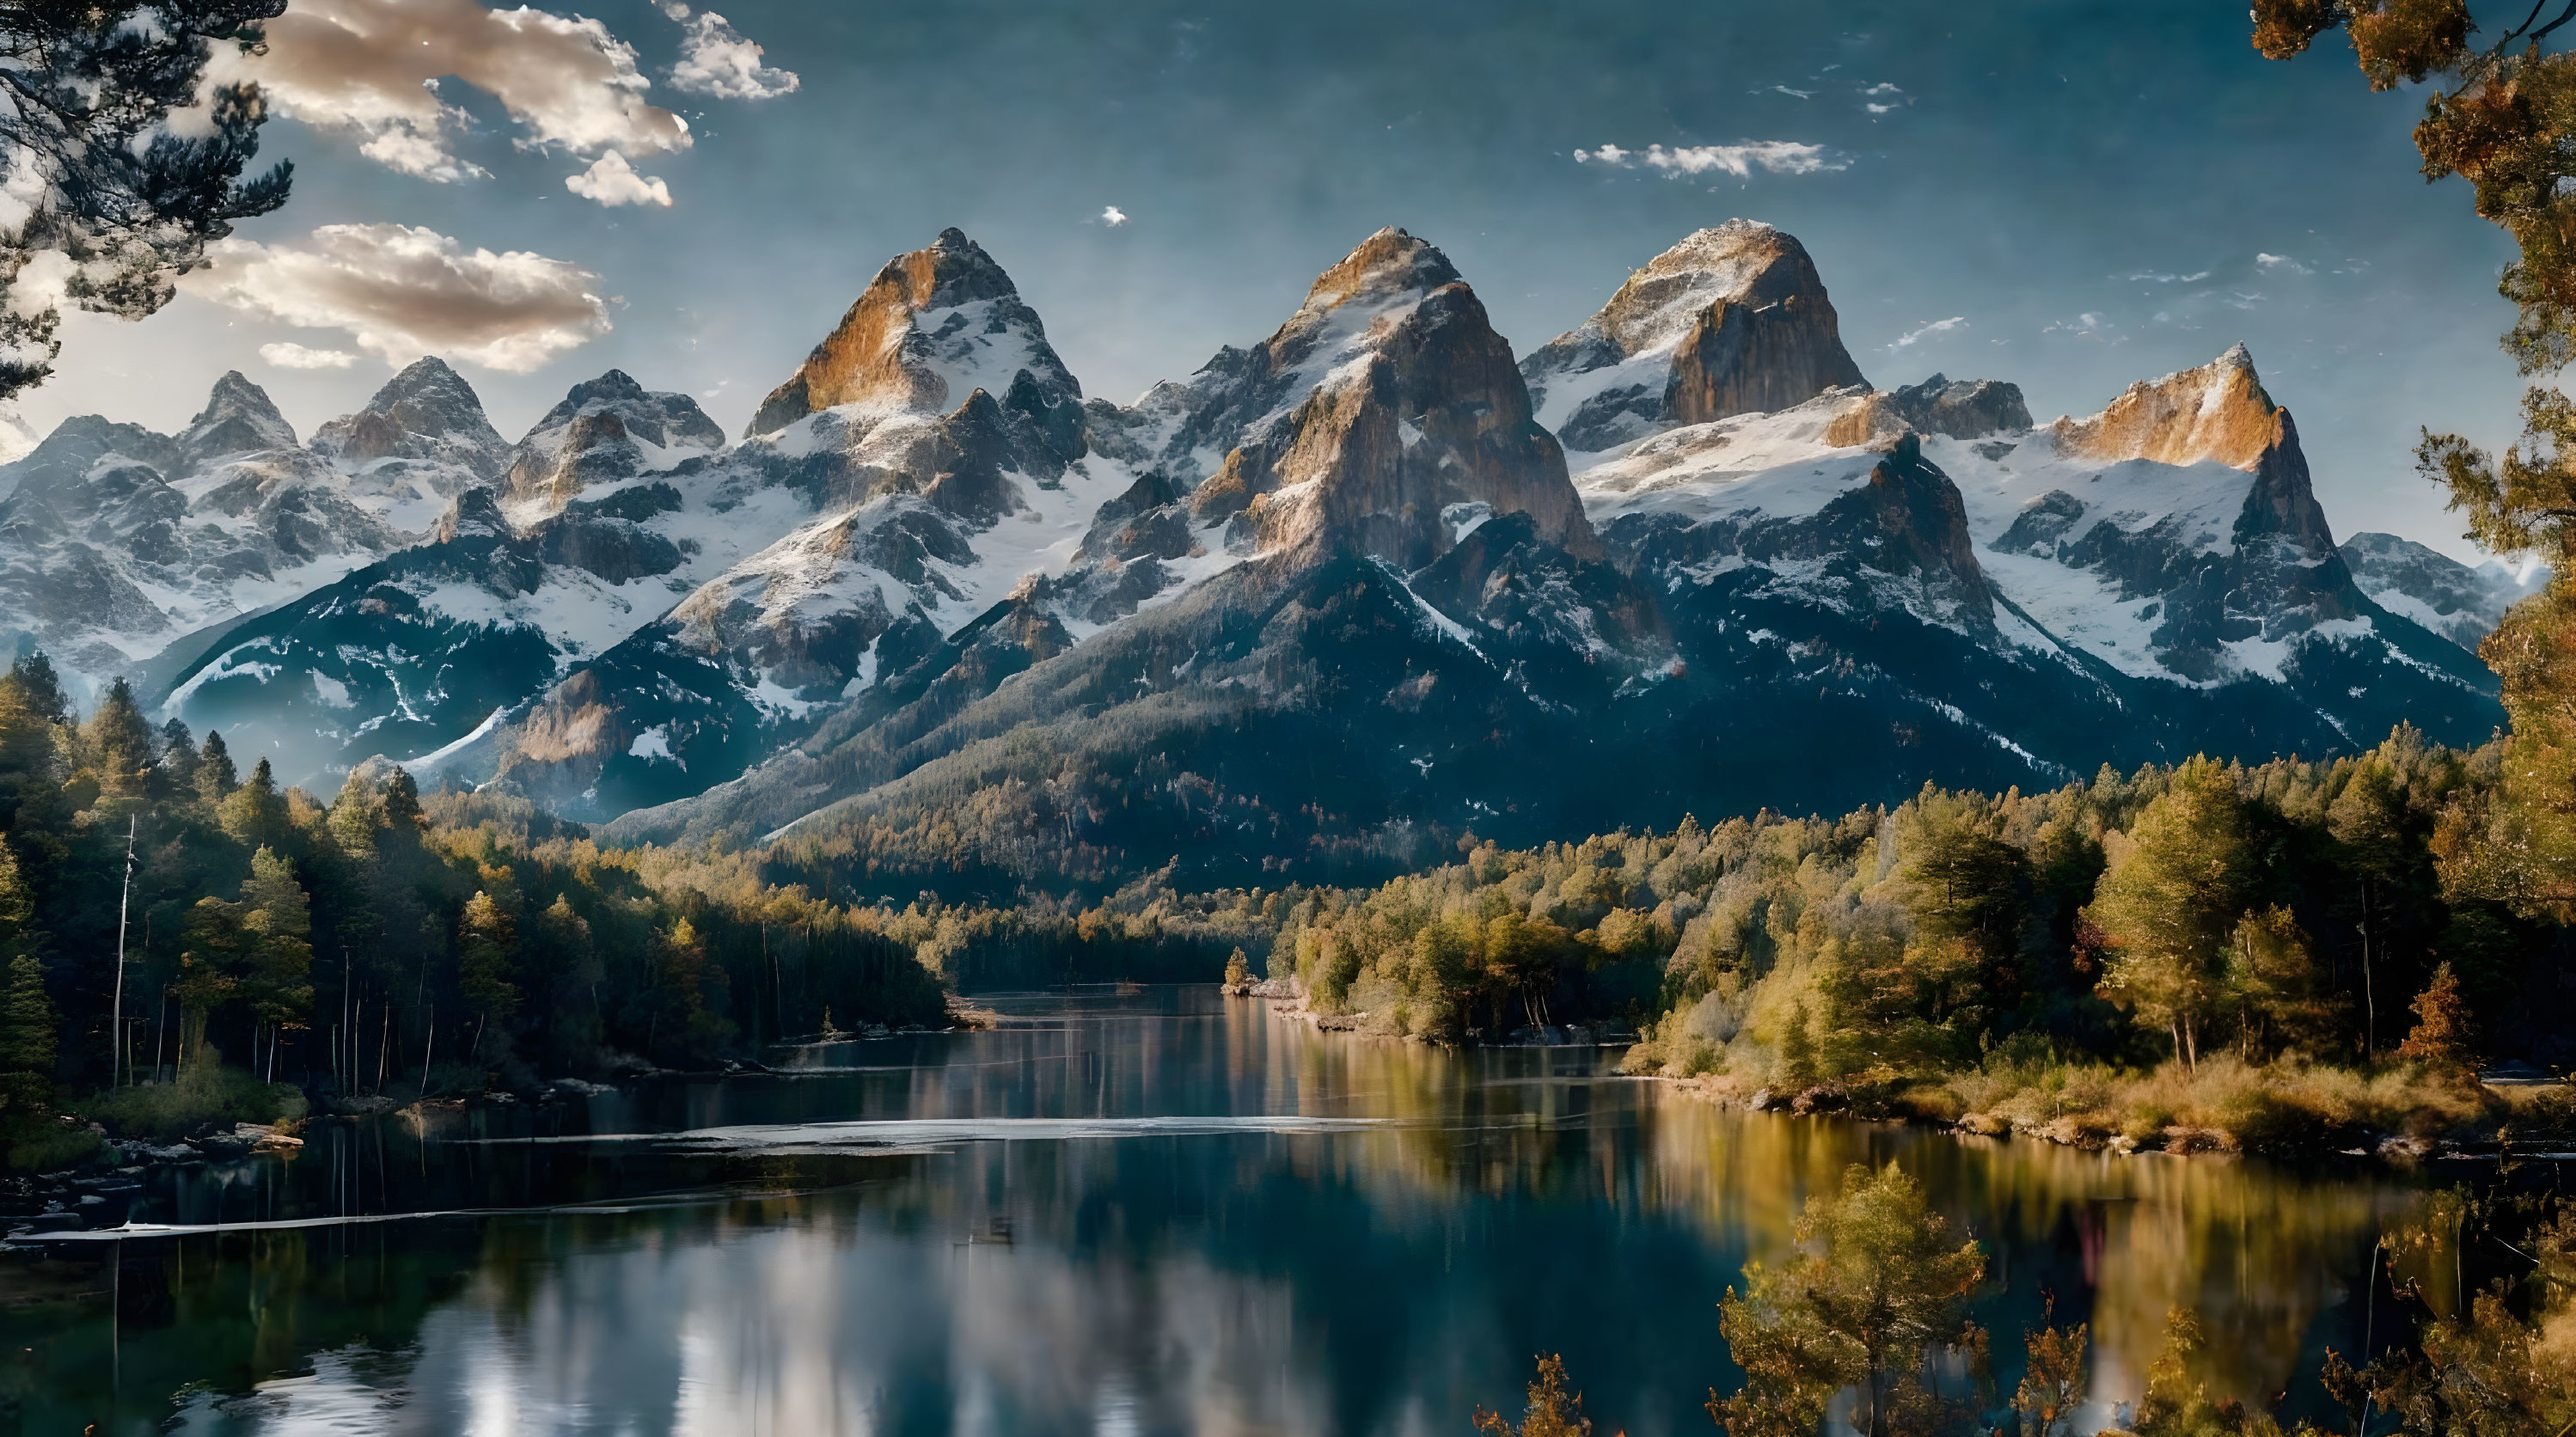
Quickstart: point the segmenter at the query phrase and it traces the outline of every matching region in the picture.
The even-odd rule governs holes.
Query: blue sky
[[[2420,423],[2507,439],[2519,384],[2494,342],[2511,317],[2492,287],[2509,246],[2470,213],[2464,186],[2424,184],[2408,139],[2420,100],[2368,93],[2339,41],[2286,66],[2253,55],[2242,0],[2172,3],[1448,3],[1166,4],[1151,0],[913,5],[724,0],[718,29],[680,4],[617,0],[495,49],[475,0],[298,0],[289,17],[387,50],[382,95],[352,100],[313,80],[352,66],[281,27],[269,62],[290,114],[269,125],[267,152],[297,160],[295,202],[240,232],[248,247],[149,322],[70,324],[58,379],[22,406],[39,428],[76,411],[177,427],[227,367],[262,382],[302,430],[357,405],[456,306],[506,329],[514,302],[530,304],[526,336],[499,335],[460,366],[512,438],[574,382],[616,366],[655,388],[688,390],[734,431],[887,258],[958,224],[1008,267],[1088,393],[1123,401],[1277,325],[1317,271],[1383,223],[1439,243],[1523,353],[1583,319],[1633,268],[1693,229],[1742,214],[1795,232],[1817,258],[1863,372],[1883,387],[1941,372],[2019,382],[2038,416],[2095,410],[2124,386],[2248,344],[2274,397],[2294,410],[2337,533],[2385,527],[2468,553],[2407,454]],[[1685,174],[1586,152],[1786,144],[1802,162]],[[410,72],[453,43],[457,75],[437,87],[444,119],[401,118],[420,92]],[[398,293],[445,242],[451,262],[417,293]],[[687,120],[686,149],[675,143],[656,106]],[[332,287],[391,286],[360,305]]]

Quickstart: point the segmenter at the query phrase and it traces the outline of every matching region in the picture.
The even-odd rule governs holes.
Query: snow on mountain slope
[[[1827,389],[1866,384],[1838,337],[1838,319],[1812,261],[1796,239],[1766,224],[1733,219],[1724,225],[1698,231],[1636,271],[1603,308],[1579,327],[1533,352],[1521,365],[1541,422],[1577,452],[1604,451],[1670,424],[1689,424],[1792,407]]]
[[[1589,511],[1622,562],[1658,579],[1669,595],[1723,583],[1731,594],[1798,595],[1812,611],[1868,609],[1958,630],[1964,594],[1990,592],[1998,619],[1986,644],[2093,673],[2213,693],[2249,682],[2282,686],[2333,743],[2373,729],[2381,717],[2410,702],[2424,709],[2415,721],[2461,738],[2478,738],[2492,717],[2491,680],[2431,647],[2415,624],[2387,615],[2354,586],[2314,498],[2291,418],[2265,395],[2241,345],[2208,365],[2133,386],[2100,415],[1970,439],[1921,434],[1887,395],[1840,389],[1780,412],[1674,427],[1616,448],[1575,476]],[[1939,477],[1902,529],[1938,535],[1943,505],[1956,502],[1960,533],[1915,548],[1932,561],[1889,567],[1853,561],[1871,547],[1847,535],[1831,548],[1836,564],[1782,537],[1885,482],[1880,454],[1908,444]],[[2016,715],[1986,717],[1998,733],[2016,733]],[[2126,686],[2112,706],[2141,702]]]
[[[2516,567],[2491,559],[2473,568],[2419,543],[2390,534],[2367,532],[2351,535],[2340,548],[2357,584],[2383,607],[2474,651],[2514,604],[2538,592],[2550,576],[2546,565]]]
[[[436,513],[406,496],[409,487],[456,480],[444,458],[420,462],[402,483],[366,471],[381,464],[298,447],[293,429],[259,388],[236,372],[219,378],[204,409],[176,439],[91,416],[69,420],[0,474],[0,588],[19,633],[48,649],[76,686],[95,686],[132,671],[192,632],[224,624],[311,591],[416,539]],[[399,378],[346,428],[403,399],[408,391]]]

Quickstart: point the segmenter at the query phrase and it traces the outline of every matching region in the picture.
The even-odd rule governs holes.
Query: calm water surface
[[[126,1434],[1464,1433],[1474,1405],[1515,1407],[1534,1352],[1562,1351],[1605,1432],[1707,1432],[1706,1391],[1729,1380],[1715,1304],[1747,1260],[1780,1257],[1800,1203],[1852,1161],[1901,1160],[1990,1250],[1993,1282],[1981,1305],[2009,1391],[2023,1329],[2053,1292],[2060,1319],[2093,1323],[2097,1397],[2132,1396],[2174,1304],[2202,1313],[2212,1389],[2300,1406],[2323,1348],[2359,1345],[2370,1241],[2417,1189],[2384,1174],[2293,1174],[2246,1162],[2089,1156],[2031,1143],[1964,1142],[1900,1127],[1731,1113],[1617,1076],[1590,1050],[1440,1051],[1320,1033],[1201,987],[1000,996],[998,1031],[840,1044],[800,1051],[794,1076],[652,1086],[546,1111],[491,1110],[320,1131],[297,1157],[153,1172],[134,1222],[224,1228],[67,1246],[46,1262],[0,1264],[0,1431]]]

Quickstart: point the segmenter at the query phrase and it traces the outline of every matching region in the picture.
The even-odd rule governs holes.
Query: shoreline
[[[2031,1140],[2084,1152],[2130,1157],[2262,1158],[2275,1161],[2365,1160],[2387,1168],[2414,1168],[2434,1161],[2493,1162],[2508,1156],[2527,1161],[2576,1161],[2576,1142],[2564,1133],[2545,1134],[2549,1144],[2542,1150],[2514,1150],[2508,1136],[2522,1111],[2513,1094],[2576,1097],[2576,1085],[2565,1081],[2536,1082],[2518,1074],[2475,1081],[2486,1103],[2514,1109],[2493,1139],[2467,1139],[2455,1133],[2430,1134],[2361,1130],[2362,1144],[2338,1146],[2331,1141],[2275,1147],[2247,1143],[2239,1132],[2208,1124],[2167,1124],[2146,1143],[2085,1113],[2033,1123],[1975,1111],[1949,1119],[1907,1104],[1905,1093],[1828,1081],[1790,1092],[1730,1074],[1686,1075],[1613,1072],[1622,1079],[1660,1084],[1690,1099],[1728,1109],[1787,1117],[1825,1117],[1910,1126],[1962,1140]],[[1291,980],[1272,980],[1221,986],[1225,997],[1260,1001],[1269,1013],[1326,1032],[1452,1047],[1518,1048],[1549,1047],[1630,1048],[1636,1039],[1449,1043],[1415,1037],[1368,1033],[1366,1012],[1333,1016],[1314,1012]],[[1562,1032],[1589,1033],[1583,1025],[1567,1025]]]

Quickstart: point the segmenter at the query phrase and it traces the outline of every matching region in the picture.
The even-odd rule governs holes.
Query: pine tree
[[[465,906],[459,922],[457,953],[459,991],[477,1020],[478,1047],[487,1026],[497,1020],[506,1029],[519,1004],[520,992],[515,982],[517,950],[516,926],[511,914],[485,891],[477,891]]]
[[[100,785],[102,799],[124,803],[139,803],[147,798],[154,763],[153,736],[126,679],[120,677],[114,681],[82,731],[83,748]]]
[[[191,731],[180,718],[173,716],[164,723],[160,732],[159,751],[156,766],[170,790],[181,795],[193,795],[201,760]]]
[[[219,732],[210,730],[200,754],[197,776],[197,787],[200,794],[210,805],[219,804],[233,793],[238,785],[237,771],[226,744]]]
[[[1777,1271],[1750,1267],[1744,1292],[1730,1289],[1721,1305],[1721,1329],[1747,1383],[1733,1398],[1712,1400],[1711,1412],[1732,1437],[1813,1437],[1833,1397],[1846,1386],[1859,1386],[1862,1409],[1854,1421],[1871,1437],[1933,1425],[1919,1419],[1934,1402],[1923,1380],[1932,1351],[1972,1342],[1965,1305],[1986,1271],[1982,1249],[1973,1241],[1953,1247],[1947,1220],[1929,1208],[1920,1185],[1893,1164],[1877,1172],[1857,1165],[1847,1170],[1840,1195],[1811,1197],[1793,1235],[1800,1253]]]
[[[220,812],[221,821],[225,831],[245,844],[266,845],[282,841],[286,824],[286,802],[275,783],[269,761],[263,757],[255,764],[250,776],[223,801]]]
[[[314,993],[310,978],[312,957],[309,902],[290,862],[264,845],[253,853],[251,871],[240,890],[240,911],[246,946],[242,988],[261,1019],[271,1029],[299,1025],[310,1011]]]
[[[255,46],[261,21],[282,13],[286,0],[89,0],[76,4],[17,4],[0,11],[0,50],[10,103],[0,107],[0,148],[22,192],[0,242],[0,397],[40,384],[51,372],[58,313],[33,295],[9,292],[39,253],[67,262],[65,293],[86,310],[136,320],[157,311],[174,295],[176,276],[202,262],[206,247],[230,234],[232,221],[273,211],[286,200],[292,167],[284,163],[245,183],[240,176],[255,153],[266,109],[255,84],[206,84],[206,70],[215,46]],[[190,124],[171,125],[172,112],[194,109]]]
[[[8,961],[9,980],[4,1003],[0,1003],[0,1104],[10,1116],[41,1114],[50,1108],[57,1049],[56,1013],[46,991],[42,962],[32,954],[23,952]]]
[[[24,697],[31,711],[43,722],[58,725],[68,722],[70,709],[57,674],[48,657],[39,649],[22,654],[13,663],[8,676]]]

